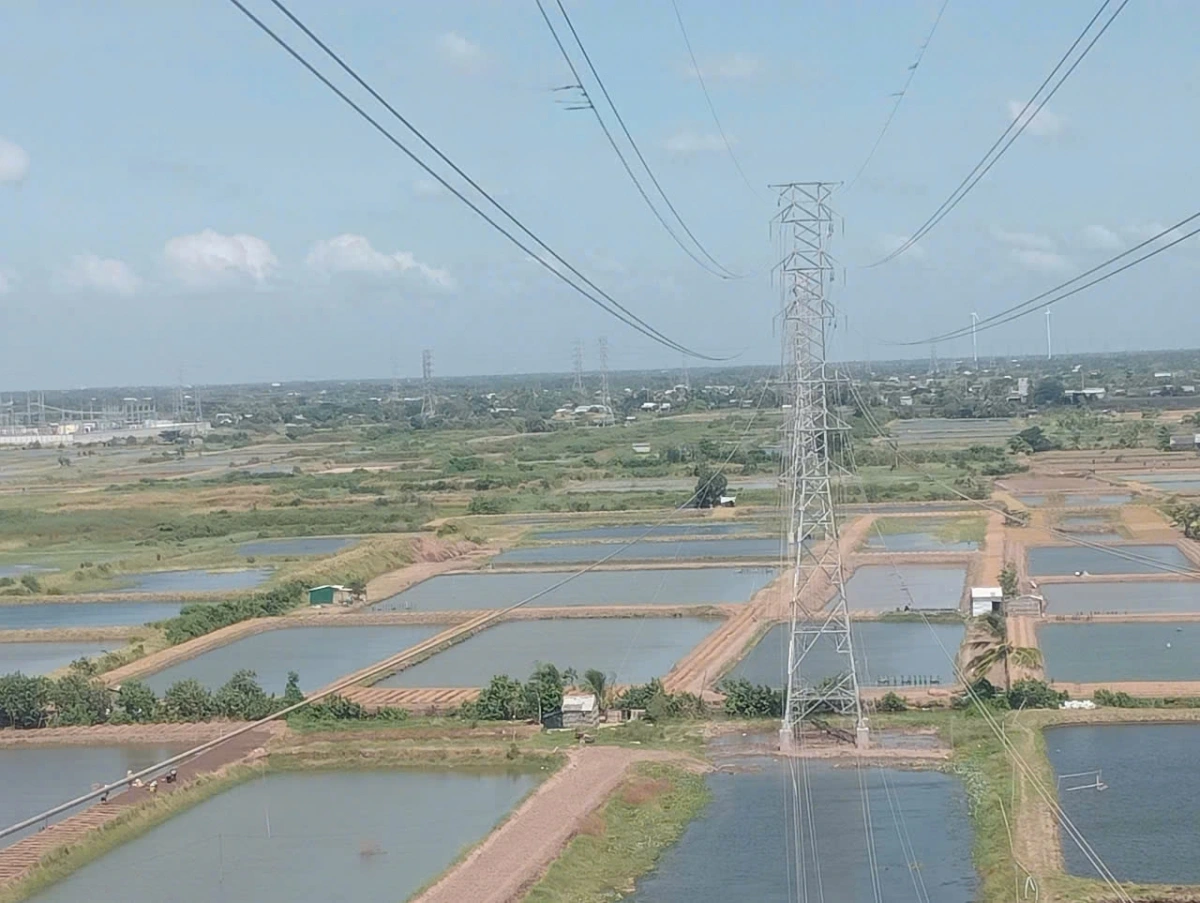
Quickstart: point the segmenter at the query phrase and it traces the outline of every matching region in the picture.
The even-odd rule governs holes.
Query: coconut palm
[[[607,707],[608,696],[611,691],[611,684],[607,675],[596,669],[589,669],[584,672],[582,683],[585,688],[595,695],[598,707],[602,709]]]
[[[1005,621],[1002,615],[990,613],[976,622],[985,628],[988,635],[970,643],[975,651],[967,663],[966,670],[975,679],[986,676],[995,665],[1003,664],[1005,690],[1011,688],[1011,667],[1036,668],[1042,665],[1042,656],[1040,650],[1034,647],[1018,647],[1008,640]]]

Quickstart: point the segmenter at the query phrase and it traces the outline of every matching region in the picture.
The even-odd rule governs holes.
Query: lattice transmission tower
[[[425,349],[422,353],[422,404],[420,413],[422,417],[432,417],[436,415],[436,401],[432,384],[433,374],[433,362],[431,350]]]
[[[791,597],[791,625],[781,746],[787,748],[796,742],[806,723],[829,713],[854,717],[858,745],[867,744],[867,729],[860,702],[834,504],[831,453],[849,439],[846,425],[829,409],[836,377],[826,362],[826,339],[836,316],[827,291],[834,269],[827,249],[834,229],[829,200],[836,183],[806,182],[772,186],[780,192],[776,224],[780,230],[785,254],[779,265],[782,291],[784,386],[791,408],[785,421],[784,484],[789,528],[788,551],[794,570]],[[816,680],[807,668],[810,653],[827,654],[831,649],[839,664],[834,677]]]
[[[607,338],[602,336],[598,341],[598,351],[601,379],[601,395],[600,399],[601,413],[600,426],[610,426],[615,422],[610,391],[608,367],[608,345]]]
[[[584,397],[584,378],[583,374],[584,356],[584,345],[582,339],[576,339],[573,348],[573,358],[574,376],[572,389],[576,400],[576,404],[582,404]]]

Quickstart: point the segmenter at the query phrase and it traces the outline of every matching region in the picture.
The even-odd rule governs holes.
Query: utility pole
[[[1051,308],[1048,307],[1045,312],[1046,328],[1046,336],[1047,360],[1052,360],[1051,314]]]
[[[601,376],[601,394],[600,403],[602,410],[601,426],[611,426],[614,422],[608,375],[608,349],[607,338],[602,336],[598,341],[598,348]]]
[[[784,711],[780,734],[781,748],[790,750],[800,739],[806,722],[827,711],[854,717],[857,746],[867,746],[868,730],[860,702],[834,504],[829,451],[848,439],[848,427],[829,410],[835,381],[826,361],[827,333],[833,328],[835,312],[826,292],[833,265],[827,250],[835,219],[828,203],[836,183],[808,182],[772,186],[779,191],[777,222],[783,235],[785,255],[779,265],[783,286],[785,388],[792,406],[786,426],[785,483],[788,502],[788,549],[794,566],[791,596],[791,621]],[[806,659],[817,647],[825,647],[813,655],[832,652],[837,662],[832,681],[807,672]]]
[[[978,357],[977,334],[978,314],[972,311],[971,316],[971,332],[973,356],[973,361],[974,369],[978,372]]]
[[[574,344],[573,353],[574,374],[573,393],[576,399],[576,404],[582,404],[584,393],[583,364],[584,360],[582,339],[576,339]]]
[[[432,353],[430,349],[424,349],[422,353],[422,387],[423,391],[421,413],[422,418],[432,417],[436,415],[436,402],[432,386],[433,370]]]

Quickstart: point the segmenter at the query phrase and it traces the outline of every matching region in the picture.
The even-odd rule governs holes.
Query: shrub
[[[175,645],[241,621],[256,618],[283,615],[301,602],[303,587],[299,582],[292,582],[272,590],[245,598],[214,603],[195,603],[183,606],[178,616],[162,623],[168,643]]]
[[[266,717],[278,708],[277,699],[272,695],[268,695],[258,683],[254,670],[243,669],[236,672],[214,695],[212,701],[215,714],[230,719],[253,721]]]
[[[1067,693],[1056,691],[1048,685],[1045,681],[1033,679],[1024,679],[1014,683],[1007,695],[1008,704],[1013,709],[1056,708],[1070,697]]]
[[[73,671],[53,683],[50,692],[50,700],[54,707],[53,724],[59,726],[89,726],[103,723],[107,720],[110,708],[108,692],[103,684],[78,671]]]
[[[1097,705],[1120,708],[1131,708],[1142,707],[1143,703],[1123,691],[1113,691],[1101,688],[1095,691],[1093,695],[1093,700]]]
[[[49,715],[50,693],[52,682],[43,676],[31,677],[17,672],[0,677],[0,727],[12,727],[22,729],[38,728],[46,725]]]
[[[717,688],[725,694],[724,709],[727,714],[743,717],[769,717],[774,718],[783,717],[783,695],[779,690],[763,685],[755,685],[743,678],[724,680]]]
[[[172,684],[165,692],[162,701],[162,711],[166,720],[174,722],[196,722],[209,720],[214,713],[212,693],[195,679],[185,679]]]
[[[132,723],[142,723],[154,721],[158,715],[159,702],[154,691],[141,681],[135,679],[123,683],[117,692],[116,701],[117,708],[110,720],[115,722],[118,714]]]
[[[906,711],[908,707],[904,699],[894,692],[889,690],[878,702],[877,707],[878,711],[886,713],[896,713]]]

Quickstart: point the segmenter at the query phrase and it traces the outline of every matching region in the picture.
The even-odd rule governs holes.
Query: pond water
[[[238,554],[245,556],[309,556],[334,554],[352,546],[359,542],[359,537],[296,537],[292,538],[258,540],[241,544],[238,548]]]
[[[604,525],[584,528],[539,530],[532,535],[534,539],[542,541],[624,540],[641,538],[654,539],[665,537],[728,536],[743,533],[755,533],[772,532],[773,528],[767,523],[745,521],[718,523],[635,524]]]
[[[467,846],[477,843],[536,785],[536,777],[526,774],[487,774],[458,770],[447,773],[406,771],[299,772],[272,774],[227,790],[179,814],[149,832],[117,848],[32,898],[40,903],[91,903],[115,899],[126,903],[203,903],[220,900],[266,903],[324,903],[336,900],[404,900],[445,870]]]
[[[1112,574],[1154,574],[1168,572],[1162,566],[1179,569],[1194,569],[1195,565],[1174,545],[1126,544],[1112,544],[1115,554],[1103,549],[1072,545],[1032,547],[1028,551],[1029,572],[1033,577],[1071,575],[1079,571],[1097,575]]]
[[[307,692],[316,690],[344,676],[400,652],[445,629],[437,626],[379,626],[347,627],[280,627],[242,638],[146,677],[145,682],[159,694],[176,681],[193,678],[214,690],[229,680],[237,670],[247,668],[256,672],[258,682],[269,693],[283,694],[289,670],[298,672],[302,689]]]
[[[953,663],[946,655],[956,656],[965,632],[963,625],[914,622],[892,622],[860,621],[851,625],[859,681],[861,686],[902,685],[918,677],[922,683],[931,683],[934,677],[942,684],[949,685],[955,682]],[[731,676],[774,687],[783,687],[789,645],[790,625],[777,625],[771,629],[731,672]],[[813,682],[845,671],[844,659],[829,642],[818,642],[805,658],[805,674]]]
[[[874,565],[858,567],[846,585],[847,602],[852,609],[878,611],[900,609],[908,606],[920,609],[957,609],[960,605],[966,581],[967,569],[963,567],[940,567],[902,564],[894,567],[890,565]]]
[[[26,574],[31,574],[35,575],[43,573],[51,573],[57,571],[57,568],[48,567],[26,564],[0,564],[0,578],[7,577],[17,579]]]
[[[13,629],[37,629],[115,626],[136,626],[173,617],[179,613],[182,602],[93,602],[89,603],[37,603],[0,605],[0,630]]]
[[[727,903],[731,901],[782,901],[799,899],[790,841],[792,783],[787,765],[776,760],[753,760],[754,772],[711,774],[707,780],[713,796],[709,806],[688,827],[678,843],[663,854],[655,870],[640,881],[630,903]],[[873,823],[872,836],[888,903],[965,903],[976,898],[977,880],[972,864],[972,833],[965,794],[956,778],[936,772],[869,769],[862,772]],[[805,899],[825,899],[842,903],[875,899],[867,857],[858,770],[809,761],[807,771],[821,879],[819,889],[811,850],[806,844],[804,853]],[[901,835],[911,840],[911,849],[900,843]],[[901,823],[907,827],[907,836],[898,829]]]
[[[259,586],[272,576],[273,570],[269,568],[253,568],[230,571],[198,570],[180,570],[153,572],[131,576],[123,588],[137,592],[224,592],[249,589]]]
[[[481,687],[498,673],[525,680],[539,662],[552,663],[563,669],[573,667],[580,673],[593,668],[608,673],[613,684],[641,683],[666,675],[673,665],[723,622],[716,619],[678,618],[608,618],[507,622],[488,629],[376,684],[381,687]]]
[[[1068,815],[1118,880],[1176,885],[1200,885],[1200,859],[1194,853],[1200,846],[1200,775],[1195,766],[1196,752],[1200,745],[1200,724],[1126,724],[1052,727],[1045,731],[1046,748],[1052,766],[1057,776],[1099,769],[1107,790],[1079,790],[1059,792],[1059,801]],[[1065,838],[1062,845],[1068,873],[1089,878],[1099,877],[1077,845]],[[1086,784],[1090,778],[1070,779],[1077,784]]]
[[[1081,508],[1119,506],[1129,503],[1132,498],[1132,494],[1104,494],[1092,495],[1067,493],[1062,495],[1062,507],[1069,508]],[[1027,506],[1040,507],[1046,505],[1049,496],[1045,495],[1019,494],[1015,496],[1018,501]]]
[[[1151,474],[1126,474],[1125,478],[1145,483],[1161,490],[1187,493],[1200,492],[1200,473],[1176,472],[1175,473]]]
[[[184,750],[187,746],[135,745],[131,746],[102,746],[20,747],[0,748],[0,786],[5,789],[0,795],[0,827],[7,827],[87,792],[95,784],[110,783],[123,777],[128,770],[139,771]],[[39,830],[38,825],[26,830],[0,839],[1,848]],[[57,821],[76,813],[72,811],[51,820]]]
[[[1038,642],[1044,656],[1046,675],[1053,680],[1075,682],[1200,680],[1200,624],[1154,622],[1092,623],[1050,623],[1038,627]]]
[[[72,661],[81,657],[92,657],[119,648],[125,644],[122,640],[85,642],[38,642],[0,643],[0,676],[18,671],[31,676],[44,675],[69,665]]]
[[[1157,613],[1200,612],[1200,582],[1151,581],[1139,582],[1089,582],[1045,584],[1041,588],[1047,603],[1047,612],[1052,615],[1086,613]]]
[[[867,550],[899,552],[938,551],[973,551],[979,547],[979,543],[974,541],[950,541],[939,538],[937,530],[945,522],[914,521],[909,529],[903,532],[872,532],[862,546]]]
[[[593,562],[613,556],[611,560],[634,561],[729,559],[778,559],[780,554],[780,540],[776,538],[746,538],[718,539],[696,539],[673,541],[640,541],[624,547],[609,543],[586,543],[563,545],[526,547],[505,551],[492,560],[497,564],[551,564]]]
[[[1059,527],[1064,530],[1087,530],[1110,527],[1113,523],[1112,519],[1098,515],[1073,515],[1062,517],[1059,522]]]
[[[744,602],[778,576],[774,568],[707,568],[651,569],[628,571],[594,571],[584,574],[529,603],[529,607],[559,607],[593,605],[651,605],[720,604]],[[570,572],[497,573],[443,574],[422,582],[397,595],[370,607],[376,611],[400,610],[433,611],[502,608],[517,603],[562,581]]]

